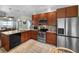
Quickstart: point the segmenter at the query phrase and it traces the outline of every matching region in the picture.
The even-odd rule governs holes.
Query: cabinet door
[[[70,6],[72,7],[67,7],[66,12],[67,13],[66,16],[69,17],[74,17],[78,16],[78,6]]]
[[[22,33],[21,34],[21,42],[25,42],[25,41],[29,40],[29,31],[27,31]]]
[[[38,15],[32,15],[32,24],[34,25],[38,25]]]
[[[2,35],[1,38],[1,42],[3,47],[8,51],[10,49],[9,44],[9,37],[4,35]]]
[[[57,18],[65,18],[66,16],[66,8],[59,8],[61,9],[57,9]]]
[[[26,41],[25,36],[26,36],[24,32],[22,33],[21,34],[21,41],[22,43]]]
[[[48,13],[41,13],[39,16],[39,20],[43,19],[47,19],[48,17]]]
[[[48,25],[56,25],[56,12],[49,12],[48,15]]]
[[[38,32],[39,31],[31,31],[32,32],[31,35],[32,33],[31,37],[32,35],[32,39],[37,40]]]
[[[57,45],[57,41],[56,34],[54,33],[48,33],[47,31],[46,36],[46,42],[49,44]]]

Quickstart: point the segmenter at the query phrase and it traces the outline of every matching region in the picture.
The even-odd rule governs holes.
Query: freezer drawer
[[[65,37],[63,36],[57,36],[57,47],[65,47]]]
[[[79,38],[76,38],[66,37],[66,48],[68,48],[78,53],[79,53]]]

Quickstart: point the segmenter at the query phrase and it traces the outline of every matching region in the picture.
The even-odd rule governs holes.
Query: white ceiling
[[[38,13],[42,12],[53,11],[57,9],[58,8],[65,7],[69,5],[0,5],[0,10],[6,12],[7,14],[7,16],[9,16],[19,17],[24,16],[32,16],[30,15]]]

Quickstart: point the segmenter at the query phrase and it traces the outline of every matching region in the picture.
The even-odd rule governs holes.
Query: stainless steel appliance
[[[61,35],[65,35],[65,18],[59,18],[57,21],[57,34]]]
[[[60,47],[65,47],[65,37],[63,36],[57,36],[57,46]]]
[[[59,18],[57,22],[57,34],[59,35],[57,36],[57,45],[58,47],[65,47],[66,48],[72,49],[73,51],[75,51],[75,52],[79,52],[79,18],[78,17],[72,17],[72,18]],[[62,30],[62,29],[64,29]],[[61,24],[60,24],[61,23]],[[60,28],[61,28],[61,29]],[[59,29],[60,29],[60,30]]]
[[[66,23],[65,18],[59,18],[57,21],[57,46],[60,47],[65,47],[65,21]]]
[[[46,32],[39,31],[38,34],[38,41],[44,43],[46,42]]]
[[[40,19],[39,21],[39,25],[46,25],[48,22],[48,20],[46,19]]]

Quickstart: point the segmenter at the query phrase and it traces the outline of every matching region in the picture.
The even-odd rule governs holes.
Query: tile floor
[[[57,48],[55,46],[51,45],[38,42],[32,39],[30,39],[30,40],[12,49],[7,53],[49,53],[49,49],[52,48]],[[0,53],[6,53],[7,52],[4,48],[0,48]]]

